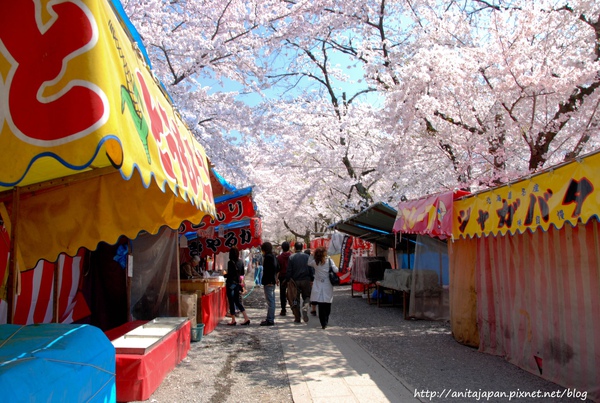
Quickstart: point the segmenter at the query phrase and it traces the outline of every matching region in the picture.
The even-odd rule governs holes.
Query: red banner
[[[230,230],[226,230],[223,234],[212,238],[203,238],[201,237],[187,242],[191,254],[195,254],[195,250],[200,256],[205,257],[224,252],[228,252],[232,247],[236,247],[240,250],[248,249],[254,247],[259,247],[262,243],[262,229],[260,219],[252,218],[248,227],[236,228]]]
[[[199,224],[194,225],[187,221],[181,224],[179,229],[179,233],[196,232],[203,237],[211,237],[215,226],[254,217],[255,211],[251,194],[252,193],[215,203],[217,213],[214,219],[208,215],[205,215]]]
[[[398,203],[397,216],[393,228],[393,232],[398,232],[436,236],[442,239],[452,236],[452,216],[453,200],[469,193],[464,191],[442,193],[430,196],[416,200]]]
[[[331,239],[323,237],[319,237],[321,238],[316,238],[310,241],[310,249],[314,251],[315,249],[319,247],[323,247],[328,248],[329,246],[330,240]]]
[[[369,242],[357,237],[352,237],[352,249],[357,250],[370,250],[372,246],[373,245]]]
[[[352,255],[353,243],[356,238],[348,236],[345,236],[342,243],[341,254],[340,253],[339,274],[344,274],[348,272],[349,268],[350,260]]]

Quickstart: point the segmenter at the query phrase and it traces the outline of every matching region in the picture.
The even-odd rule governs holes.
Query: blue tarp
[[[28,326],[14,325],[0,325],[0,400],[10,402],[116,402],[115,363],[116,357],[113,345],[99,328],[87,325],[41,324]]]

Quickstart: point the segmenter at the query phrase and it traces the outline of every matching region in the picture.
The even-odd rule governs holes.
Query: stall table
[[[382,297],[386,290],[392,290],[392,307],[395,303],[395,294],[401,293],[402,297],[403,314],[405,319],[409,318],[407,310],[408,304],[407,299],[410,293],[412,278],[412,271],[407,269],[386,269],[384,273],[384,277],[381,281],[377,281],[378,308],[381,306]]]
[[[376,303],[371,301],[371,293],[377,288],[376,281],[383,279],[385,257],[355,257],[353,261],[351,269],[351,296],[354,297],[354,290],[358,291],[362,289],[362,295],[367,294],[367,300],[369,304]]]
[[[191,326],[189,318],[157,318],[151,321],[137,321],[129,322],[115,329],[105,332],[115,347],[116,353],[116,393],[117,401],[123,402],[147,400],[162,382],[168,373],[185,358],[190,348]]]
[[[226,291],[224,287],[224,281],[216,277],[214,278],[202,278],[186,280],[181,280],[180,287],[182,291],[195,292],[198,296],[197,317],[197,322],[204,324],[203,334],[206,335],[213,331],[218,324],[224,317],[228,310],[228,305]]]

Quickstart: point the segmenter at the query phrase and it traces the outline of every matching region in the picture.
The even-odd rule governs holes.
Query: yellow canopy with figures
[[[142,230],[155,234],[162,225],[177,228],[185,219],[198,223],[205,214],[214,215],[215,209],[209,174],[209,164],[204,149],[195,139],[173,106],[168,96],[152,73],[144,56],[142,46],[136,42],[127,18],[110,1],[88,1],[72,2],[3,2],[0,6],[0,201],[2,219],[11,231],[12,243],[20,250],[19,270],[33,267],[40,258],[53,261],[63,252],[73,256],[82,247],[94,250],[100,241],[115,243],[122,234],[133,239]],[[14,249],[11,256],[19,256]]]

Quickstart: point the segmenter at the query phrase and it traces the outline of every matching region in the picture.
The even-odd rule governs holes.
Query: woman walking
[[[318,314],[321,325],[324,330],[327,327],[331,310],[331,304],[333,300],[333,287],[329,279],[329,269],[336,273],[338,272],[338,268],[327,255],[325,247],[318,247],[315,251],[309,258],[308,265],[315,268],[314,280],[311,292],[311,303],[316,303],[318,307]]]
[[[229,309],[231,321],[228,325],[232,326],[236,325],[235,312],[237,307],[238,309],[243,315],[245,321],[240,325],[249,325],[250,321],[240,298],[240,292],[242,288],[240,284],[240,278],[244,273],[243,263],[239,258],[239,252],[236,247],[232,247],[229,252],[229,259],[227,268],[227,272],[225,276],[226,280],[226,284],[227,296],[229,304]]]
[[[275,288],[278,283],[277,274],[279,270],[279,266],[277,260],[273,254],[273,248],[271,242],[264,242],[261,246],[261,250],[264,255],[263,262],[263,276],[261,281],[264,289],[264,293],[267,304],[267,315],[265,320],[260,323],[260,326],[274,326],[275,300]]]

